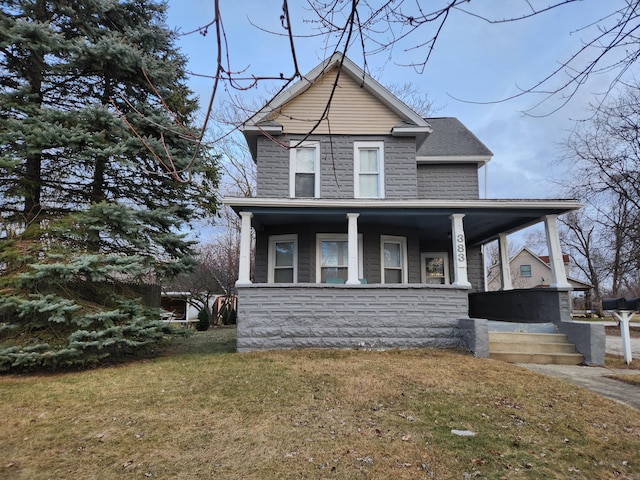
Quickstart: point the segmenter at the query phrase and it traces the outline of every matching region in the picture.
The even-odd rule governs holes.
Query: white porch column
[[[548,215],[544,217],[545,229],[552,277],[552,281],[550,287],[555,288],[571,288],[571,286],[567,280],[561,249],[560,241],[557,226],[557,215]]]
[[[498,244],[499,250],[499,257],[501,273],[501,290],[512,290],[513,288],[511,274],[509,253],[508,249],[508,245],[507,234],[499,234]]]
[[[464,214],[453,214],[449,217],[452,221],[452,237],[453,249],[454,271],[454,285],[462,287],[472,287],[468,279],[468,274],[466,245],[463,224],[463,220]]]
[[[348,276],[346,284],[359,284],[358,245],[358,224],[357,220],[360,214],[354,213],[347,213],[348,223]]]
[[[251,220],[253,216],[252,212],[241,211],[240,214],[242,223],[241,224],[240,254],[239,263],[239,269],[238,280],[236,281],[236,285],[244,285],[251,284],[250,275],[251,251]]]

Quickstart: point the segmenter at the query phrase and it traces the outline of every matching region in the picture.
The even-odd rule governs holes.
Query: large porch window
[[[389,284],[408,283],[407,252],[407,242],[405,237],[389,236],[381,236],[381,247],[382,283]]]
[[[269,237],[268,275],[268,283],[297,283],[297,235],[278,235]]]
[[[317,234],[316,246],[317,258],[316,283],[346,283],[348,276],[348,239],[347,234]],[[359,277],[362,277],[362,236],[358,234]]]
[[[445,285],[450,283],[449,274],[449,267],[448,256],[446,252],[423,252],[421,255],[421,271],[422,283],[429,284],[440,284]]]
[[[319,170],[320,144],[317,142],[302,142],[296,147],[290,149],[290,196],[293,198],[316,198],[320,196],[320,179]],[[293,145],[299,142],[292,142]]]

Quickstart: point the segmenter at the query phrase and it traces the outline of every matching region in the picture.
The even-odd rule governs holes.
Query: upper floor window
[[[531,265],[521,265],[520,268],[520,276],[523,278],[529,278],[532,276]]]
[[[292,141],[292,145],[298,145],[294,148],[290,149],[290,196],[294,198],[312,198],[320,196],[320,181],[319,168],[320,146],[319,142],[301,142]]]
[[[407,260],[407,245],[405,237],[385,236],[381,236],[381,252],[382,256],[381,260],[382,266],[382,279],[384,284],[399,283],[408,283]]]
[[[275,235],[269,237],[268,275],[268,283],[297,283],[297,235]]]
[[[359,198],[384,198],[384,142],[380,141],[374,142],[354,142],[354,197]]]

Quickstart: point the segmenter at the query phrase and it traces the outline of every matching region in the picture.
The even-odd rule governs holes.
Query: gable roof
[[[550,268],[549,258],[548,254],[547,256],[538,255],[529,249],[528,247],[524,246],[514,255],[510,259],[510,263],[512,262],[522,254],[527,253],[532,257],[541,263]],[[569,254],[563,254],[563,262],[567,265],[569,262]]]
[[[431,124],[433,131],[417,151],[417,160],[422,163],[435,162],[450,162],[454,161],[475,162],[480,166],[490,160],[493,154],[480,140],[455,117],[435,117],[425,119]]]
[[[243,123],[240,129],[246,138],[253,156],[255,157],[257,136],[263,134],[278,135],[283,132],[283,127],[273,120],[275,113],[302,95],[315,85],[319,83],[327,73],[339,68],[339,74],[349,78],[377,101],[400,119],[398,123],[392,127],[389,133],[395,136],[415,136],[418,148],[432,131],[428,121],[420,116],[365,72],[347,57],[340,53],[334,53],[331,57],[322,62],[300,80],[268,102],[263,108]]]

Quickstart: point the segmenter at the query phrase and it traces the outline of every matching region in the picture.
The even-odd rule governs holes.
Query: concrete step
[[[489,332],[489,338],[490,342],[521,343],[567,343],[567,337],[565,334],[551,333],[531,333],[509,332]]]
[[[556,325],[552,323],[523,323],[517,322],[495,321],[490,320],[488,323],[488,328],[490,332],[496,331],[530,333],[559,333]]]
[[[489,354],[491,358],[511,363],[561,364],[570,365],[576,365],[581,363],[585,360],[582,355],[575,352],[575,345],[568,343],[567,335],[555,333],[525,333],[500,331],[502,332],[489,332]]]
[[[584,359],[582,355],[578,353],[528,353],[506,352],[490,352],[490,358],[510,363],[552,364],[561,365],[578,365],[583,363]]]
[[[489,352],[511,352],[516,351],[520,353],[575,353],[575,347],[573,344],[556,342],[550,343],[518,342],[514,343],[502,342],[496,342],[490,341],[489,346]]]

